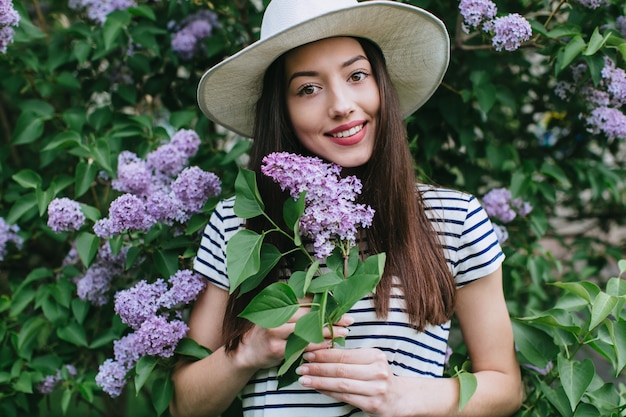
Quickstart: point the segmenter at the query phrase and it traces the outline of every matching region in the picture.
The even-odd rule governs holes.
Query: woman
[[[501,251],[489,220],[473,196],[416,184],[402,119],[423,104],[437,88],[447,67],[449,42],[445,27],[437,18],[418,8],[388,1],[324,0],[273,0],[265,12],[260,40],[207,72],[199,85],[199,105],[210,119],[254,140],[249,168],[259,172],[262,157],[270,153],[284,151],[316,156],[338,164],[363,182],[362,201],[376,209],[373,226],[363,233],[367,252],[387,254],[385,273],[374,294],[359,301],[334,327],[334,335],[346,336],[346,348],[330,349],[327,343],[308,346],[299,381],[278,391],[275,374],[284,357],[285,341],[306,309],[301,307],[288,323],[272,330],[257,327],[236,317],[251,296],[229,297],[225,260],[226,242],[241,226],[260,231],[266,227],[261,220],[245,223],[234,215],[232,198],[219,204],[207,228],[194,267],[212,283],[196,302],[189,323],[189,336],[214,352],[202,361],[180,364],[173,376],[176,395],[170,409],[175,416],[212,416],[221,414],[241,391],[245,416],[503,416],[515,413],[521,402],[522,392],[511,327],[502,292]],[[459,412],[459,387],[457,379],[442,378],[451,314],[456,314],[479,386],[468,404]],[[277,186],[257,174],[260,191],[272,218],[280,218],[284,197]],[[267,283],[283,278],[280,268],[270,275]]]

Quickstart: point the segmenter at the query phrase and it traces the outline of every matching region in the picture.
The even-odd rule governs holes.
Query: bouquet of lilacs
[[[369,206],[354,202],[362,187],[360,180],[354,176],[340,177],[341,167],[314,157],[306,157],[285,152],[270,154],[264,158],[261,171],[291,194],[283,206],[283,219],[286,231],[265,213],[264,204],[257,189],[255,174],[242,168],[235,182],[236,196],[234,210],[238,217],[248,219],[263,215],[274,227],[261,233],[246,229],[238,231],[227,243],[227,266],[231,294],[238,288],[240,295],[256,288],[283,257],[298,252],[307,259],[306,266],[295,271],[290,264],[291,274],[287,282],[279,281],[271,284],[260,291],[243,310],[240,316],[262,327],[269,328],[277,327],[287,322],[301,306],[310,306],[310,311],[297,321],[294,332],[287,340],[284,362],[278,371],[279,387],[289,385],[297,379],[295,369],[302,363],[302,354],[309,343],[320,343],[324,341],[323,328],[328,327],[332,331],[332,325],[360,299],[374,290],[382,275],[386,256],[382,253],[361,259],[358,246],[359,229],[371,226],[374,210]],[[270,233],[280,233],[293,242],[293,248],[282,254],[274,245],[263,241]],[[342,343],[342,338],[332,338],[333,343]]]

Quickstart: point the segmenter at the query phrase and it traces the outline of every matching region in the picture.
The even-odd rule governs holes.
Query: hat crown
[[[358,4],[358,0],[272,0],[267,7],[263,17],[261,28],[260,39],[262,40],[295,26],[303,22],[328,13],[354,6]]]

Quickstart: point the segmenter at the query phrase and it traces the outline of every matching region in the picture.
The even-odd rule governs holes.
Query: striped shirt
[[[399,286],[394,286],[388,315],[384,320],[376,316],[372,298],[367,296],[357,302],[348,314],[355,319],[346,338],[345,348],[376,347],[384,352],[395,375],[433,377],[441,377],[443,373],[450,323],[429,326],[422,332],[414,331],[403,308],[403,296]],[[458,288],[495,271],[500,265],[504,257],[491,223],[477,199],[473,196],[453,190],[420,186],[427,214],[442,243],[448,265]],[[276,376],[277,367],[259,371],[249,382],[242,393],[244,416],[300,417],[317,416],[365,416],[363,411],[295,383],[278,391]],[[220,202],[205,230],[194,265],[195,270],[203,275],[215,285],[227,291],[229,284],[226,269],[226,244],[229,238],[243,227],[243,220],[236,217],[233,211],[234,198]]]

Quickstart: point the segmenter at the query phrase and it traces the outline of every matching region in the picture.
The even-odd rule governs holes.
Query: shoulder
[[[418,189],[421,194],[424,205],[424,208],[431,219],[434,217],[442,219],[464,221],[470,211],[474,210],[481,206],[476,197],[471,194],[457,190],[429,185],[422,184],[418,184]]]

